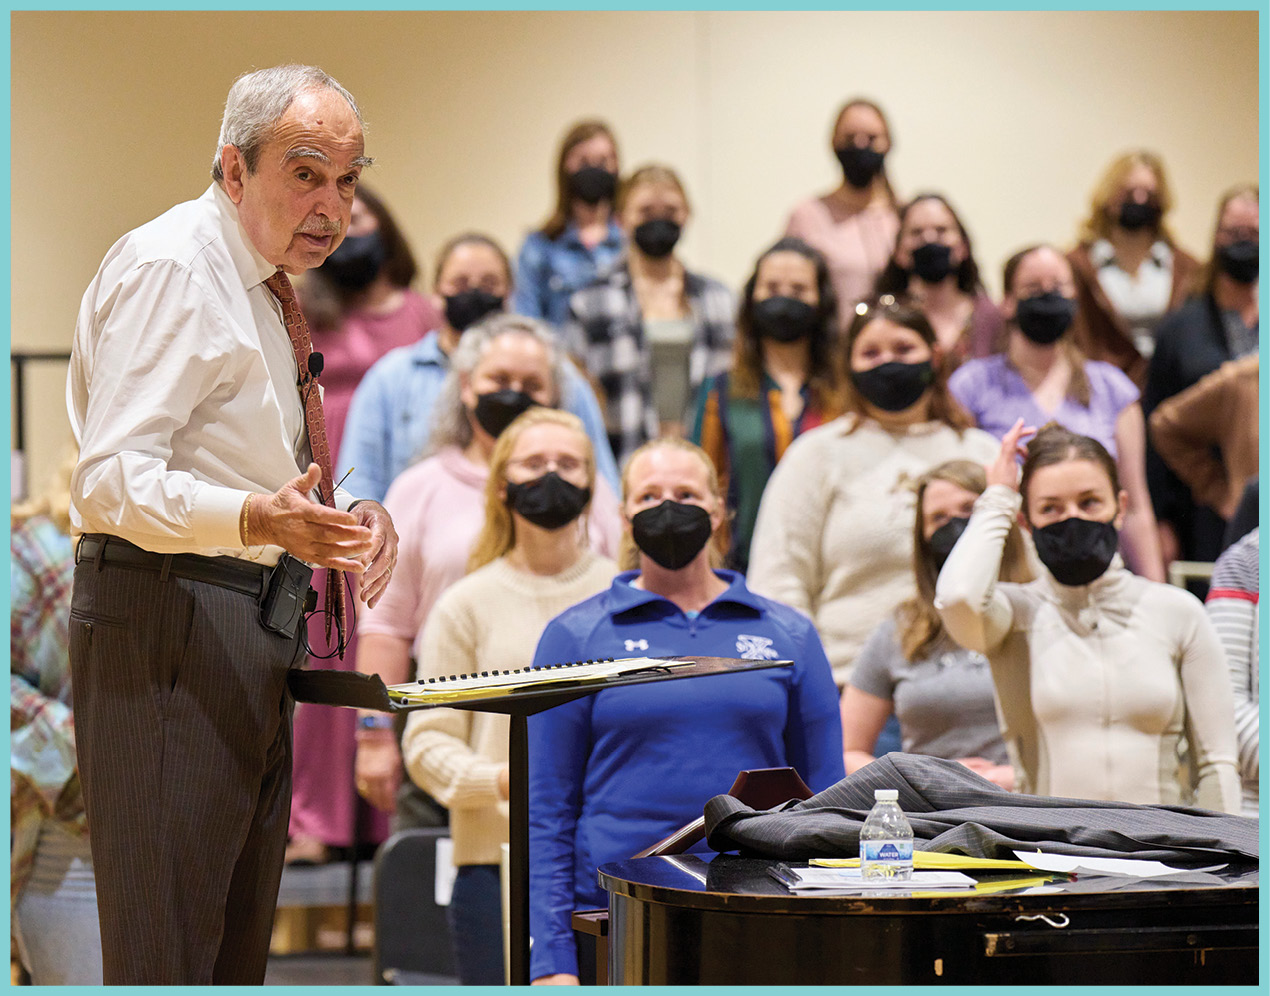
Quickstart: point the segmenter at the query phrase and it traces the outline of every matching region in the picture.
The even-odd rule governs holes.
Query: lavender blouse
[[[975,419],[978,426],[998,438],[1003,437],[1021,415],[1027,424],[1038,428],[1053,420],[1071,431],[1095,438],[1116,458],[1115,423],[1121,412],[1139,399],[1139,390],[1117,366],[1101,361],[1087,361],[1084,368],[1090,384],[1090,402],[1087,408],[1069,395],[1052,411],[1045,410],[1037,402],[1019,373],[1007,363],[1005,354],[967,360],[949,378],[949,390]]]

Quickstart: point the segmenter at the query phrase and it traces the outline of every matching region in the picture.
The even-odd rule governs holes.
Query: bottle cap
[[[874,795],[876,801],[894,802],[898,800],[898,790],[892,789],[875,789]]]

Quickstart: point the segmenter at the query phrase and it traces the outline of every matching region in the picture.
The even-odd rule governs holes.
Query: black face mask
[[[616,191],[617,175],[601,167],[593,166],[586,166],[568,175],[569,193],[575,198],[589,205],[595,205],[602,201],[612,200]]]
[[[1072,517],[1032,530],[1032,536],[1038,557],[1058,582],[1067,586],[1079,586],[1089,584],[1106,572],[1117,550],[1119,536],[1112,522],[1102,522]]]
[[[784,343],[794,342],[811,336],[817,328],[817,313],[814,307],[798,299],[786,296],[774,296],[754,303],[751,308],[750,317],[753,329],[761,337]]]
[[[835,153],[842,167],[846,181],[851,186],[857,189],[867,188],[882,168],[885,154],[869,148],[861,148],[853,145],[843,148],[835,148]]]
[[[667,500],[654,507],[645,509],[631,518],[632,536],[638,548],[660,566],[669,570],[678,570],[690,563],[702,550],[713,531],[709,513],[700,506]]]
[[[934,560],[937,574],[941,571],[943,566],[957,541],[966,529],[969,519],[962,517],[950,518],[934,532],[928,541],[928,545]]]
[[[912,271],[926,283],[937,283],[943,280],[955,270],[951,257],[952,251],[950,246],[932,242],[921,245],[912,251]]]
[[[1126,230],[1133,231],[1157,227],[1162,214],[1160,206],[1153,199],[1143,203],[1132,201],[1125,201],[1121,206],[1117,220],[1120,226]]]
[[[474,413],[477,423],[491,436],[496,438],[521,414],[538,403],[529,395],[524,392],[508,389],[478,395]]]
[[[447,322],[455,331],[462,332],[489,314],[503,308],[504,298],[479,289],[474,288],[446,297],[444,313]]]
[[[634,241],[643,253],[652,258],[664,258],[672,252],[681,234],[681,226],[672,220],[661,218],[643,222],[634,229],[633,234]]]
[[[548,530],[557,530],[575,521],[581,514],[591,497],[591,489],[576,486],[560,477],[554,470],[536,479],[522,483],[508,482],[506,486],[507,505],[529,522]]]
[[[379,274],[386,259],[386,249],[378,230],[363,236],[347,236],[321,266],[320,271],[340,287],[350,291],[360,291],[370,285]]]
[[[934,380],[934,371],[931,361],[926,360],[918,363],[888,362],[864,371],[851,371],[850,376],[855,386],[866,400],[878,408],[890,412],[902,411],[914,405],[926,392]]]
[[[1257,242],[1250,240],[1241,240],[1218,248],[1216,252],[1216,261],[1219,269],[1233,280],[1241,284],[1251,284],[1257,281],[1259,273],[1259,247]]]
[[[1038,345],[1048,345],[1057,341],[1069,328],[1074,318],[1076,303],[1073,299],[1066,298],[1054,291],[1044,293],[1020,300],[1017,305],[1016,322],[1024,336]]]

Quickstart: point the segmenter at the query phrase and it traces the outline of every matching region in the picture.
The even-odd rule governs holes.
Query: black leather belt
[[[84,534],[76,550],[76,563],[90,561],[100,565],[107,563],[117,566],[155,572],[164,580],[170,575],[220,586],[260,599],[274,567],[227,556],[209,557],[193,554],[163,554],[146,551],[121,538],[103,534]]]

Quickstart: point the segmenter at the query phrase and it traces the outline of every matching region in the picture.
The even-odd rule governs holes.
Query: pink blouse
[[[374,609],[363,609],[358,624],[359,635],[382,634],[409,641],[416,656],[422,643],[422,632],[427,616],[442,593],[466,573],[467,560],[484,523],[484,504],[488,467],[470,462],[457,447],[447,447],[404,470],[393,482],[383,500],[399,536],[398,558],[393,579]],[[601,555],[616,560],[622,528],[618,499],[605,481],[597,477],[587,525],[590,547]]]
[[[898,214],[891,206],[876,202],[856,213],[847,213],[831,195],[809,199],[795,207],[787,223],[785,234],[803,239],[826,256],[832,282],[839,301],[839,313],[845,325],[857,302],[871,296],[875,282],[892,254],[899,228]]]

